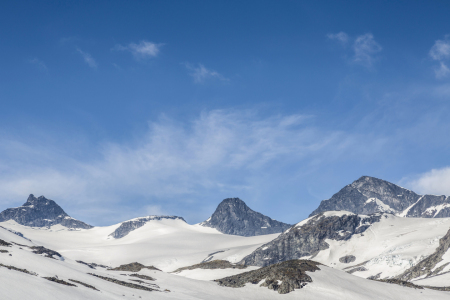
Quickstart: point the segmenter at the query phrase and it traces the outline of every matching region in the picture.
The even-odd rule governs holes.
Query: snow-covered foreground
[[[27,274],[0,266],[0,299],[184,299],[375,299],[449,299],[450,293],[409,288],[360,278],[381,272],[385,275],[400,272],[421,255],[430,255],[437,246],[438,239],[446,233],[450,224],[449,219],[410,219],[388,216],[365,232],[363,236],[356,235],[346,242],[327,241],[331,247],[322,251],[314,259],[330,266],[320,266],[320,271],[308,273],[314,281],[302,289],[283,295],[256,284],[248,284],[242,288],[221,287],[212,280],[256,269],[252,267],[245,269],[204,270],[200,269],[182,271],[176,274],[168,273],[178,268],[195,264],[211,259],[224,259],[235,263],[257,248],[275,238],[279,234],[253,237],[243,237],[222,234],[214,229],[188,224],[180,220],[167,220],[151,221],[120,239],[108,237],[119,225],[89,229],[73,230],[57,225],[49,229],[27,227],[11,221],[0,223],[3,227],[23,233],[25,239],[0,227],[0,239],[24,245],[13,244],[9,247],[0,247],[10,252],[0,254],[0,264],[28,270],[34,274]],[[108,270],[104,268],[91,269],[75,260],[115,267],[127,263],[136,262],[157,267],[165,272],[146,269],[140,270],[139,274],[151,276],[155,281],[141,281],[140,285],[154,287],[156,291],[143,291],[120,285],[95,277],[89,273],[135,284],[129,272]],[[35,254],[27,246],[41,246],[60,252],[62,259],[54,259]],[[368,260],[368,271],[356,272],[360,277],[339,270]],[[357,259],[350,264],[340,264],[338,258],[349,254],[355,255]],[[43,277],[55,277],[78,286],[67,286],[43,279]],[[90,289],[69,279],[76,280],[93,286],[100,291]],[[426,280],[417,284],[434,285]]]

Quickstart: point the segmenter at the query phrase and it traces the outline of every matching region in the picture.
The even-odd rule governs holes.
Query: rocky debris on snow
[[[136,262],[131,263],[122,265],[119,266],[119,267],[107,269],[110,271],[123,271],[138,272],[142,269],[147,269],[161,271],[161,270],[153,266],[146,266]]]
[[[320,270],[317,266],[322,264],[308,260],[290,260],[275,264],[252,271],[247,272],[236,275],[214,280],[222,286],[233,287],[243,287],[248,283],[257,284],[264,280],[265,280],[260,286],[269,288],[281,294],[285,294],[304,287],[308,283],[313,282],[310,276],[306,274],[306,271],[315,272],[313,271]]]
[[[19,268],[9,265],[5,265],[0,263],[0,267],[4,267],[10,270],[14,270],[17,271],[31,275],[32,275],[36,276],[37,274],[37,273],[26,270],[28,269],[23,269]]]
[[[347,255],[338,259],[342,263],[351,263],[355,261],[356,259],[356,257],[352,255]]]
[[[400,286],[412,288],[417,289],[423,289],[423,287],[421,286],[416,285],[410,282],[391,278],[393,279],[376,279],[376,281],[387,283],[400,285]]]
[[[78,228],[87,229],[92,228],[92,226],[78,220],[74,219],[67,215],[61,207],[52,200],[48,199],[43,196],[37,198],[31,194],[24,205],[16,208],[9,208],[0,213],[0,222],[11,220],[13,220],[22,225],[37,227],[48,227],[59,224],[68,228]]]
[[[173,273],[178,273],[185,270],[204,269],[244,269],[248,267],[244,265],[239,265],[233,264],[228,261],[224,260],[213,260],[215,261],[204,262],[202,263],[180,268],[172,272]]]
[[[157,289],[155,289],[140,285],[123,281],[118,280],[113,278],[97,275],[92,273],[88,273],[88,274],[96,277],[113,283],[131,288],[147,291],[157,291]]]
[[[107,268],[108,268],[107,266],[99,264],[93,263],[87,263],[83,261],[80,260],[76,260],[77,263],[83,264],[87,266],[92,269],[96,269],[96,267]]]
[[[376,280],[380,278],[382,273],[381,271],[380,273],[378,273],[375,275],[374,275],[367,277],[367,279],[372,280]]]
[[[10,247],[12,244],[5,241],[1,239],[0,240],[0,246]]]
[[[369,270],[362,266],[358,267],[352,269],[348,271],[347,272],[347,273],[352,274],[356,272],[362,272],[367,271]]]
[[[441,291],[450,291],[450,286],[442,287],[429,286],[423,285],[422,287],[429,289]]]
[[[380,221],[382,214],[377,214],[366,216],[361,216],[353,214],[344,214],[340,213],[328,215],[321,213],[309,219],[306,223],[302,222],[279,235],[276,239],[260,247],[240,261],[239,264],[258,266],[265,266],[280,262],[307,256],[315,256],[322,250],[328,249],[329,245],[326,241],[326,239],[339,241],[344,240],[349,240],[353,235],[362,233],[374,223]]]
[[[56,283],[64,285],[77,287],[76,285],[65,281],[57,278],[55,277],[41,277],[43,278]]]
[[[45,254],[45,257],[51,258],[55,259],[56,258],[52,256],[63,257],[59,253],[53,250],[46,248],[42,246],[30,246],[32,247],[28,247],[34,251],[31,251],[35,254]]]
[[[0,249],[0,253],[7,253],[10,251],[6,250]]]
[[[220,203],[211,217],[207,220],[201,223],[200,225],[214,228],[223,233],[227,234],[245,236],[253,236],[277,233],[281,233],[291,227],[291,225],[274,220],[258,212],[254,211],[247,206],[244,201],[238,198],[227,198]]]
[[[76,283],[77,283],[86,287],[94,290],[99,291],[98,289],[93,286],[82,282],[77,280],[71,279],[68,280]]]
[[[208,254],[207,258],[205,258],[202,262],[202,263],[210,261],[214,258],[214,255],[218,253],[222,253],[226,251],[224,250],[220,250],[222,251],[218,251]]]
[[[143,226],[147,223],[151,221],[158,220],[162,220],[166,219],[173,220],[182,220],[184,223],[185,221],[182,217],[174,216],[149,216],[145,217],[142,217],[131,220],[121,223],[121,225],[112,233],[108,235],[111,236],[116,239],[122,238],[123,237],[127,235],[132,231],[137,229]]]
[[[450,197],[431,195],[419,195],[411,191],[389,182],[377,178],[366,176],[362,177],[341,189],[338,193],[334,194],[330,199],[324,200],[320,203],[319,207],[309,215],[312,216],[325,211],[332,211],[343,210],[352,212],[358,214],[370,214],[382,212],[397,214],[406,217],[414,217],[439,218],[450,217]]]
[[[439,274],[448,264],[445,264],[433,270],[437,264],[443,260],[442,257],[450,248],[450,229],[443,238],[439,239],[439,245],[436,249],[435,252],[417,264],[408,269],[403,273],[397,276],[396,275],[396,279],[407,281],[409,281],[415,278],[420,277],[425,275],[425,278]]]
[[[29,241],[31,241],[31,240],[25,237],[24,236],[21,232],[15,231],[11,229],[1,226],[0,227],[1,228],[2,228],[12,233],[25,239]]]
[[[134,273],[133,274],[129,274],[129,276],[136,277],[142,279],[151,281],[155,281],[157,279],[155,279],[150,276]]]

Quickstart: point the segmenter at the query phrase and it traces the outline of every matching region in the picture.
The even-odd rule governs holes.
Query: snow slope
[[[330,247],[328,249],[320,251],[313,259],[324,264],[349,271],[351,266],[355,266],[359,265],[365,268],[352,274],[365,278],[379,274],[381,278],[392,277],[401,273],[427,256],[431,255],[439,245],[439,239],[443,237],[449,229],[450,225],[450,218],[437,219],[415,218],[405,218],[399,217],[389,214],[384,214],[380,221],[374,223],[362,234],[355,234],[347,241],[326,240]],[[353,263],[342,263],[338,259],[351,254],[357,258]],[[450,255],[448,255],[445,261],[450,263]]]
[[[24,226],[13,221],[1,222],[1,226],[20,232],[27,238],[38,244],[59,252],[65,257],[75,260],[81,260],[89,263],[93,262],[114,267],[125,263],[137,262],[147,265],[152,265],[164,271],[172,271],[178,268],[199,263],[206,259],[225,259],[235,263],[261,245],[275,238],[279,234],[266,235],[251,237],[243,237],[223,234],[214,229],[197,225],[190,225],[181,220],[162,219],[150,221],[143,226],[131,232],[126,236],[120,239],[115,239],[109,236],[120,224],[104,227],[95,227],[91,229],[83,229],[71,230],[59,225],[53,226],[49,229]]]

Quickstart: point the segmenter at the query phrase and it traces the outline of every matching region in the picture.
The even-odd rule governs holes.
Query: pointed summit
[[[222,201],[209,219],[201,223],[201,225],[214,228],[223,233],[227,234],[245,236],[251,236],[280,233],[291,227],[291,225],[274,220],[260,213],[254,211],[247,206],[244,201],[238,198],[227,198]]]
[[[346,210],[358,214],[371,214],[379,212],[396,213],[400,213],[418,201],[420,195],[387,181],[373,177],[367,176],[362,176],[357,180],[341,189],[338,193],[334,194],[330,199],[322,201],[317,209],[309,215],[312,216],[325,211]]]
[[[0,213],[0,222],[11,220],[13,220],[22,225],[37,227],[46,227],[58,224],[60,224],[68,228],[80,228],[87,229],[92,228],[92,226],[78,220],[72,218],[64,212],[64,210],[54,201],[41,196],[37,198],[32,194],[30,194],[26,202],[22,206],[15,208],[9,208]]]

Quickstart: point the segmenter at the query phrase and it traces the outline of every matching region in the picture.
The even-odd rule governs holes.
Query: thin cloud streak
[[[221,81],[229,81],[229,79],[224,77],[224,76],[217,72],[213,70],[208,69],[202,64],[198,64],[197,68],[193,65],[188,63],[185,63],[186,68],[191,71],[190,76],[194,77],[193,78],[195,83],[205,83],[205,81],[212,79],[220,80]]]
[[[77,52],[80,53],[83,59],[88,65],[90,67],[95,69],[99,66],[98,65],[94,58],[88,53],[83,51],[79,48],[77,48]]]
[[[136,60],[140,60],[145,59],[157,57],[159,55],[161,48],[164,44],[160,43],[161,44],[158,44],[144,40],[143,40],[138,43],[131,43],[126,46],[118,45],[117,45],[111,50],[122,51],[129,51],[133,56]]]
[[[450,69],[448,66],[446,61],[450,59],[450,42],[449,37],[447,34],[443,40],[436,40],[434,45],[432,47],[429,52],[429,56],[434,60],[439,62],[439,66],[434,68],[435,75],[437,79],[442,79],[446,77],[450,74]]]

